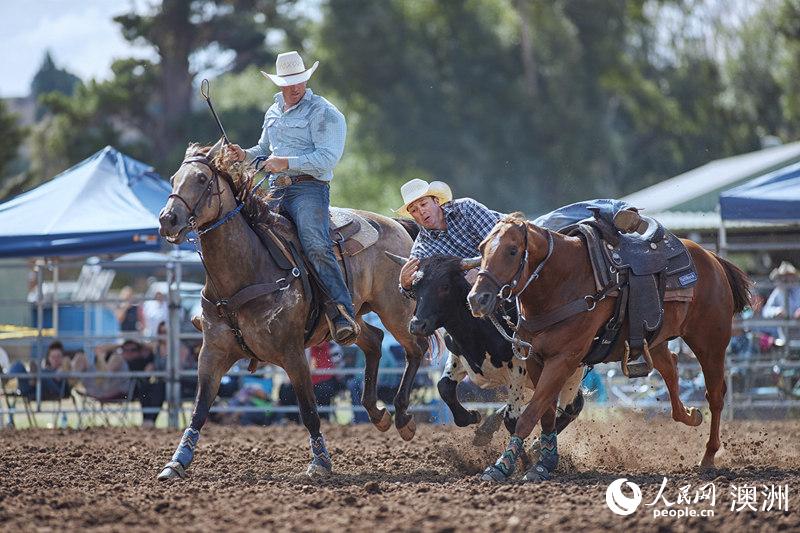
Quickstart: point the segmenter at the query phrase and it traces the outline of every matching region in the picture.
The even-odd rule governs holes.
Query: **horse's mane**
[[[276,216],[267,203],[271,197],[266,187],[254,188],[257,172],[255,168],[242,162],[230,163],[223,160],[221,151],[213,158],[212,163],[219,174],[232,187],[235,198],[243,204],[242,212],[251,224],[260,223],[270,224]],[[192,143],[187,150],[186,157],[201,155],[207,155],[212,146],[204,146],[197,143]]]

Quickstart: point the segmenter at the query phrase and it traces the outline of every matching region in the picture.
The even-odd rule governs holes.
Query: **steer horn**
[[[398,255],[393,254],[387,251],[383,252],[393,261],[398,264],[402,266],[406,264],[409,259]]]
[[[460,268],[463,270],[468,270],[479,267],[481,263],[482,256],[476,256],[478,257],[468,258],[462,259],[460,263]]]

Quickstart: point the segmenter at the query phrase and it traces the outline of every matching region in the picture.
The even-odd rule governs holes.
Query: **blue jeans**
[[[316,272],[330,298],[335,302],[344,306],[351,317],[355,318],[352,299],[334,255],[330,239],[329,218],[329,186],[323,181],[303,181],[284,188],[271,190],[274,200],[279,203],[280,209],[294,221],[303,250]]]
[[[619,200],[609,199],[596,199],[574,203],[557,209],[551,212],[537,218],[532,222],[538,226],[555,231],[558,231],[570,225],[578,222],[587,218],[593,217],[593,213],[589,208],[598,208],[607,220],[611,220],[615,214],[621,210],[632,207],[628,204]]]

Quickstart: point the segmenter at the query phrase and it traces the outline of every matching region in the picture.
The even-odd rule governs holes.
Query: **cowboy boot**
[[[355,342],[360,333],[360,328],[354,318],[350,316],[345,307],[341,304],[337,304],[333,302],[327,302],[325,316],[332,336],[335,342],[341,345],[351,345]]]

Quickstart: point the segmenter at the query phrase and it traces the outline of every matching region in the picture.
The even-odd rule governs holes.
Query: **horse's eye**
[[[200,174],[198,179],[200,183],[205,183],[207,178],[206,177],[204,174]]]
[[[518,250],[519,249],[515,246],[511,246],[509,252],[511,256],[515,256],[517,254]]]

